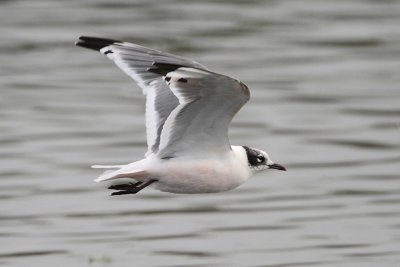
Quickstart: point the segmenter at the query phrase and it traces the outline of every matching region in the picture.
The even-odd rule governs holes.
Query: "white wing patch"
[[[146,117],[145,124],[146,122],[147,141],[148,149],[145,155],[146,156],[147,156],[158,149],[158,146],[157,148],[153,148],[152,146],[157,143],[157,130],[159,126],[158,123],[160,120],[159,114],[157,113],[155,105],[156,91],[157,90],[147,90],[146,103]]]

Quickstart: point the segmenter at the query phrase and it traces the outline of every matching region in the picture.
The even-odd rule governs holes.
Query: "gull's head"
[[[286,171],[286,168],[280,164],[274,163],[266,152],[258,149],[252,148],[246,146],[242,146],[246,154],[248,165],[251,170],[253,173],[258,172],[269,169],[274,169],[284,171]]]

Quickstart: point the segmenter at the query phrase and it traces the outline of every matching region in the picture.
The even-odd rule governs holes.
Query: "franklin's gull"
[[[131,178],[136,182],[114,185],[108,188],[117,190],[112,195],[134,194],[153,183],[158,190],[174,193],[214,193],[234,189],[246,181],[254,173],[269,169],[286,170],[282,165],[273,162],[265,151],[245,146],[231,146],[228,137],[228,129],[233,117],[250,98],[249,88],[239,80],[213,72],[195,61],[131,43],[109,39],[81,36],[75,45],[98,51],[108,57],[123,71],[137,82],[146,97],[146,124],[148,149],[144,159],[125,165],[94,165],[93,168],[110,169],[96,179],[97,182],[123,178]]]

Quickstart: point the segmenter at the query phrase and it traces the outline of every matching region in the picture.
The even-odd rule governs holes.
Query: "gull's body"
[[[146,97],[146,122],[148,150],[144,159],[126,165],[110,166],[92,166],[96,168],[115,169],[107,171],[94,181],[102,181],[123,178],[132,178],[138,182],[113,186],[109,188],[122,190],[113,194],[124,194],[135,193],[151,184],[161,191],[176,193],[212,193],[230,190],[242,184],[255,172],[271,168],[285,170],[283,166],[273,163],[266,152],[244,146],[231,146],[228,137],[228,129],[234,115],[251,98],[248,87],[236,79],[209,71],[206,67],[194,61],[133,44],[114,40],[90,37],[81,37],[76,45],[100,51],[115,62],[117,66],[134,79],[142,89]]]

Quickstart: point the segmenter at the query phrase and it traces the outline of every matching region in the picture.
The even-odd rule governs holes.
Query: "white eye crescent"
[[[258,157],[257,155],[257,161],[258,163],[262,163],[265,162],[265,157],[263,155],[259,155]]]

